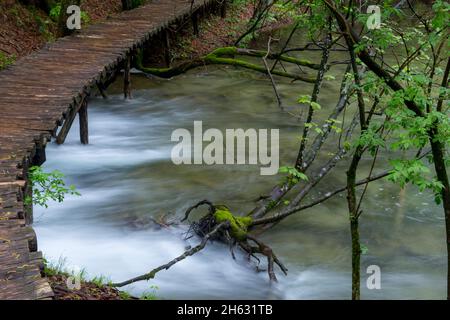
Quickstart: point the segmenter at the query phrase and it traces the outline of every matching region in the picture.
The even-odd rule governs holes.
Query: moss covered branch
[[[256,64],[240,59],[234,57],[238,55],[257,57],[263,57],[267,54],[262,51],[231,47],[222,47],[224,48],[219,48],[207,55],[181,64],[175,67],[167,68],[159,68],[145,67],[143,64],[143,54],[142,50],[138,51],[136,62],[136,68],[142,71],[142,72],[163,78],[170,78],[184,73],[195,68],[206,65],[229,65],[259,72],[264,74],[268,74],[268,70],[264,66]],[[304,66],[313,69],[317,69],[318,66],[304,59],[299,59],[283,55],[271,54],[267,59],[276,59],[298,65],[299,66]],[[275,75],[292,79],[298,81],[302,81],[310,83],[315,83],[315,78],[279,70],[274,70],[270,72]]]
[[[168,269],[177,263],[195,254],[204,249],[208,241],[217,240],[229,244],[231,253],[234,259],[233,247],[237,245],[241,248],[250,256],[254,257],[259,261],[255,254],[259,254],[267,257],[268,267],[268,273],[271,281],[277,281],[273,266],[275,264],[279,266],[283,273],[287,274],[287,269],[276,256],[271,248],[259,240],[249,235],[247,230],[253,221],[252,217],[235,215],[230,212],[229,208],[223,205],[215,205],[206,199],[188,208],[185,213],[184,217],[181,221],[187,220],[193,210],[205,205],[209,208],[208,213],[196,222],[192,222],[189,230],[195,232],[202,240],[197,246],[190,248],[180,255],[171,261],[156,268],[147,273],[119,283],[111,284],[115,287],[122,287],[140,281],[147,281],[154,278],[158,272]]]

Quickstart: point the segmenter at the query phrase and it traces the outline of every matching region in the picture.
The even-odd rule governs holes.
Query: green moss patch
[[[234,216],[229,210],[226,206],[216,206],[215,209],[214,217],[217,223],[221,223],[226,221],[230,221],[231,236],[240,241],[245,240],[247,236],[248,227],[252,223],[253,219],[250,217],[246,217]]]

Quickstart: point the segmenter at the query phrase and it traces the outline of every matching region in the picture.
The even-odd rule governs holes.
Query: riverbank
[[[5,0],[0,2],[0,70],[8,65],[29,54],[42,48],[46,43],[56,41],[57,28],[56,21],[41,9],[32,5],[27,5],[20,1],[16,0]],[[121,12],[122,8],[121,0],[83,0],[80,7],[84,13],[89,24],[94,24],[106,19],[109,16]]]
[[[236,46],[235,42],[248,30],[255,9],[253,1],[241,1],[235,0],[228,5],[226,18],[222,18],[219,14],[211,14],[206,18],[199,21],[199,34],[194,36],[191,26],[184,25],[177,27],[173,27],[171,31],[170,47],[171,66],[173,67],[209,54],[214,50],[221,47]],[[270,33],[279,29],[292,23],[292,17],[286,15],[286,12],[276,7],[271,9],[271,20],[265,23],[255,32],[251,33],[240,42],[238,46],[247,47],[251,47],[261,33]],[[146,66],[157,67],[165,67],[165,53],[164,49],[165,45],[160,39],[155,39],[150,49],[146,51],[146,55],[144,61]]]

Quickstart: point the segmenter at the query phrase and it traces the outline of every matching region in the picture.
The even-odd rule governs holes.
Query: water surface
[[[47,148],[46,171],[57,169],[65,173],[67,182],[76,185],[82,197],[70,197],[62,204],[53,204],[47,209],[35,208],[35,225],[40,248],[48,259],[55,261],[65,256],[68,265],[86,269],[90,277],[105,275],[117,282],[139,275],[172,259],[183,252],[188,244],[195,245],[199,239],[183,240],[186,229],[158,229],[151,220],[169,212],[180,216],[188,206],[203,199],[226,204],[236,213],[245,213],[253,208],[255,199],[266,193],[280,180],[280,176],[259,176],[259,166],[200,165],[176,166],[170,161],[170,153],[174,143],[170,141],[171,132],[178,128],[192,129],[194,120],[202,120],[204,128],[280,128],[281,165],[294,163],[301,129],[300,122],[277,108],[271,85],[264,76],[232,68],[207,67],[170,80],[149,79],[137,75],[133,77],[133,100],[124,101],[120,92],[120,81],[109,88],[109,99],[93,98],[89,101],[90,145],[80,146],[77,123],[72,128],[65,145],[50,144]],[[228,248],[220,244],[209,245],[204,251],[177,264],[169,270],[160,272],[154,281],[133,284],[125,288],[135,295],[151,290],[150,286],[158,285],[157,295],[164,298],[287,299],[348,299],[351,293],[350,242],[346,198],[341,195],[309,210],[290,217],[260,238],[270,244],[289,270],[287,278],[278,271],[279,283],[270,286],[266,272],[256,273],[254,264],[248,264],[245,256],[239,254],[236,261],[231,258]],[[402,189],[384,180],[371,184],[364,203],[361,221],[361,240],[370,250],[362,259],[362,297],[366,299],[441,299],[445,297],[445,233],[442,209],[433,203],[433,197],[412,187]],[[292,111],[301,112],[295,101],[300,94],[309,94],[312,86],[279,79],[279,88],[286,106]],[[317,188],[316,195],[344,185],[347,164],[341,163]],[[338,92],[338,80],[324,84],[319,118],[324,118],[334,106]],[[382,269],[382,290],[369,290],[365,288],[366,267],[374,263]],[[336,136],[322,151],[322,158],[336,149]],[[319,60],[315,53],[309,53],[310,59]],[[368,168],[371,162],[367,158],[362,166]],[[390,155],[383,155],[381,164],[385,163]]]

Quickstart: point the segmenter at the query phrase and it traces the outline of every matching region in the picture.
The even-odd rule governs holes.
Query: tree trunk
[[[436,175],[439,181],[444,187],[441,192],[442,199],[446,224],[447,260],[447,299],[450,299],[450,185],[445,164],[445,146],[438,139],[439,133],[437,123],[428,132],[428,138],[431,146]],[[365,65],[380,78],[384,80],[389,87],[394,91],[400,91],[404,90],[403,86],[394,78],[381,66],[375,61],[371,57],[367,50],[362,50],[358,52],[358,56]],[[359,35],[347,21],[342,13],[337,10],[332,1],[324,0],[325,4],[334,14],[342,32],[349,34],[346,39],[349,49],[360,43]],[[425,117],[426,115],[416,103],[412,100],[405,100],[404,102],[407,108],[416,114],[417,117]],[[445,79],[443,87],[447,87],[447,79]]]
[[[357,147],[350,166],[347,172],[347,198],[349,213],[351,237],[352,251],[352,300],[360,300],[360,268],[361,248],[359,232],[359,215],[356,197],[356,173],[362,154],[362,147]]]
[[[122,10],[124,11],[133,9],[133,1],[131,0],[121,0],[122,4]]]
[[[433,158],[436,174],[439,180],[444,186],[441,192],[445,218],[446,226],[447,257],[447,299],[450,300],[450,187],[445,162],[444,150],[444,146],[438,141],[434,140],[430,138],[430,142],[432,150]],[[437,131],[437,127],[433,127],[432,131]],[[436,136],[436,133],[431,135]]]
[[[227,0],[223,0],[220,10],[221,19],[222,18],[226,18],[227,8]]]

